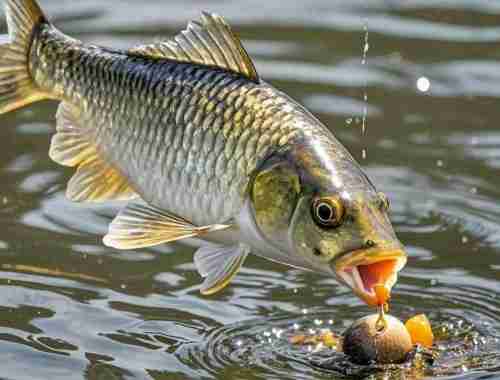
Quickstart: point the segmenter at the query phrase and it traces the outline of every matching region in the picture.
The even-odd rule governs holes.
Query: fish
[[[234,31],[220,15],[205,12],[174,37],[125,49],[116,49],[85,43],[64,34],[51,23],[36,0],[5,0],[8,34],[0,37],[0,115],[45,99],[60,101],[48,156],[58,164],[75,168],[66,190],[67,199],[78,202],[128,201],[126,205],[111,222],[102,243],[117,250],[142,249],[168,243],[195,239],[201,243],[194,254],[194,265],[203,279],[199,289],[204,296],[214,294],[225,288],[238,272],[249,254],[337,279],[369,305],[378,304],[374,286],[393,287],[407,259],[403,244],[398,240],[389,218],[389,200],[375,186],[354,158],[327,127],[302,105],[261,78],[252,60]]]

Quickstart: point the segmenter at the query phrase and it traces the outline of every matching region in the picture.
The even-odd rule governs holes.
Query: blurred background
[[[93,43],[122,48],[171,36],[206,9],[224,16],[242,38],[261,76],[307,106],[330,128],[362,164],[379,188],[391,199],[393,220],[400,239],[406,244],[411,258],[393,295],[392,312],[401,318],[425,311],[434,323],[474,331],[474,345],[465,356],[451,356],[445,365],[427,371],[424,376],[446,375],[470,379],[500,376],[500,175],[500,0],[314,0],[199,1],[193,0],[41,0],[42,7],[59,29],[76,38]],[[53,164],[47,154],[54,127],[57,103],[45,102],[1,117],[0,142],[0,331],[1,379],[305,379],[337,377],[312,365],[307,352],[291,348],[279,333],[296,323],[329,324],[340,330],[369,310],[346,289],[333,280],[250,257],[229,288],[214,297],[202,297],[198,291],[199,277],[192,263],[192,249],[176,245],[123,253],[104,247],[100,240],[119,205],[88,206],[71,203],[64,198],[65,185],[73,171]],[[5,34],[6,26],[2,16],[1,29]]]

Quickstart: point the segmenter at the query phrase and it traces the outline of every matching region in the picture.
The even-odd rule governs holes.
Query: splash
[[[293,318],[288,315],[269,319],[249,320],[232,325],[225,325],[208,333],[203,341],[188,346],[183,354],[192,363],[216,370],[219,365],[244,367],[251,365],[253,371],[262,370],[279,377],[286,377],[287,372],[283,372],[284,363],[298,363],[302,365],[299,376],[313,373],[317,375],[329,373],[333,376],[361,376],[376,379],[385,379],[402,374],[405,378],[462,375],[471,371],[496,370],[500,356],[500,342],[497,336],[478,322],[445,313],[429,312],[437,342],[431,349],[417,346],[406,362],[400,365],[358,365],[351,362],[342,352],[342,332],[351,321],[342,318],[331,319],[332,311],[324,311],[310,310],[307,316],[300,312]],[[363,307],[351,317],[355,319],[363,316],[365,312]],[[414,311],[401,313],[403,318]]]

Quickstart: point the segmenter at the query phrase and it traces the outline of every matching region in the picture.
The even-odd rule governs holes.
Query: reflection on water
[[[311,108],[361,160],[380,189],[389,194],[396,230],[408,247],[410,260],[395,293],[392,313],[403,319],[418,312],[427,312],[437,331],[442,329],[441,357],[433,366],[419,370],[388,369],[369,378],[414,378],[441,376],[470,379],[500,376],[500,232],[500,180],[496,173],[500,165],[498,44],[500,40],[500,4],[490,0],[431,1],[427,0],[344,1],[326,0],[311,2],[267,0],[252,1],[98,1],[42,0],[45,9],[61,29],[80,39],[122,48],[173,33],[202,10],[216,11],[229,19],[243,38],[262,76]],[[53,128],[56,103],[46,102],[2,117],[0,189],[0,352],[4,358],[1,379],[233,379],[340,378],[344,374],[332,370],[332,353],[298,350],[285,339],[297,323],[302,328],[315,328],[315,321],[329,324],[337,332],[368,311],[348,290],[328,279],[251,257],[228,290],[214,297],[201,297],[198,292],[199,278],[192,263],[192,249],[177,245],[121,253],[102,246],[100,238],[121,204],[77,205],[64,200],[64,188],[71,172],[49,161],[47,153]],[[366,25],[369,31],[370,47],[366,64],[361,64]],[[420,91],[416,81],[425,76],[431,84],[427,92]],[[362,119],[365,106],[369,124],[366,135],[361,136]]]

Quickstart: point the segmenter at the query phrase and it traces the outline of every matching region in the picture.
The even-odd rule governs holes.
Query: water
[[[407,244],[410,260],[395,291],[391,312],[402,319],[421,312],[427,313],[437,333],[441,356],[434,365],[421,369],[389,368],[377,373],[346,366],[357,379],[412,378],[484,379],[500,377],[500,176],[499,86],[500,2],[489,0],[432,1],[422,0],[353,1],[323,0],[314,2],[269,0],[261,1],[88,1],[84,2],[45,0],[42,5],[61,29],[80,39],[122,48],[173,33],[204,9],[224,14],[242,37],[262,76],[308,106],[340,137],[391,200],[394,224],[401,239]],[[177,245],[122,253],[103,247],[100,238],[119,205],[88,206],[68,203],[62,194],[72,171],[50,162],[47,153],[54,122],[56,103],[46,102],[3,117],[0,132],[0,227],[0,352],[3,358],[0,379],[294,379],[341,378],[347,374],[334,370],[329,350],[310,353],[308,348],[291,345],[287,338],[296,328],[316,328],[315,319],[339,332],[369,310],[336,281],[251,257],[228,289],[213,297],[202,297],[196,288],[200,281],[192,263],[192,249]],[[369,34],[369,50],[364,61],[366,30]],[[422,78],[429,80],[427,91],[421,91]]]

